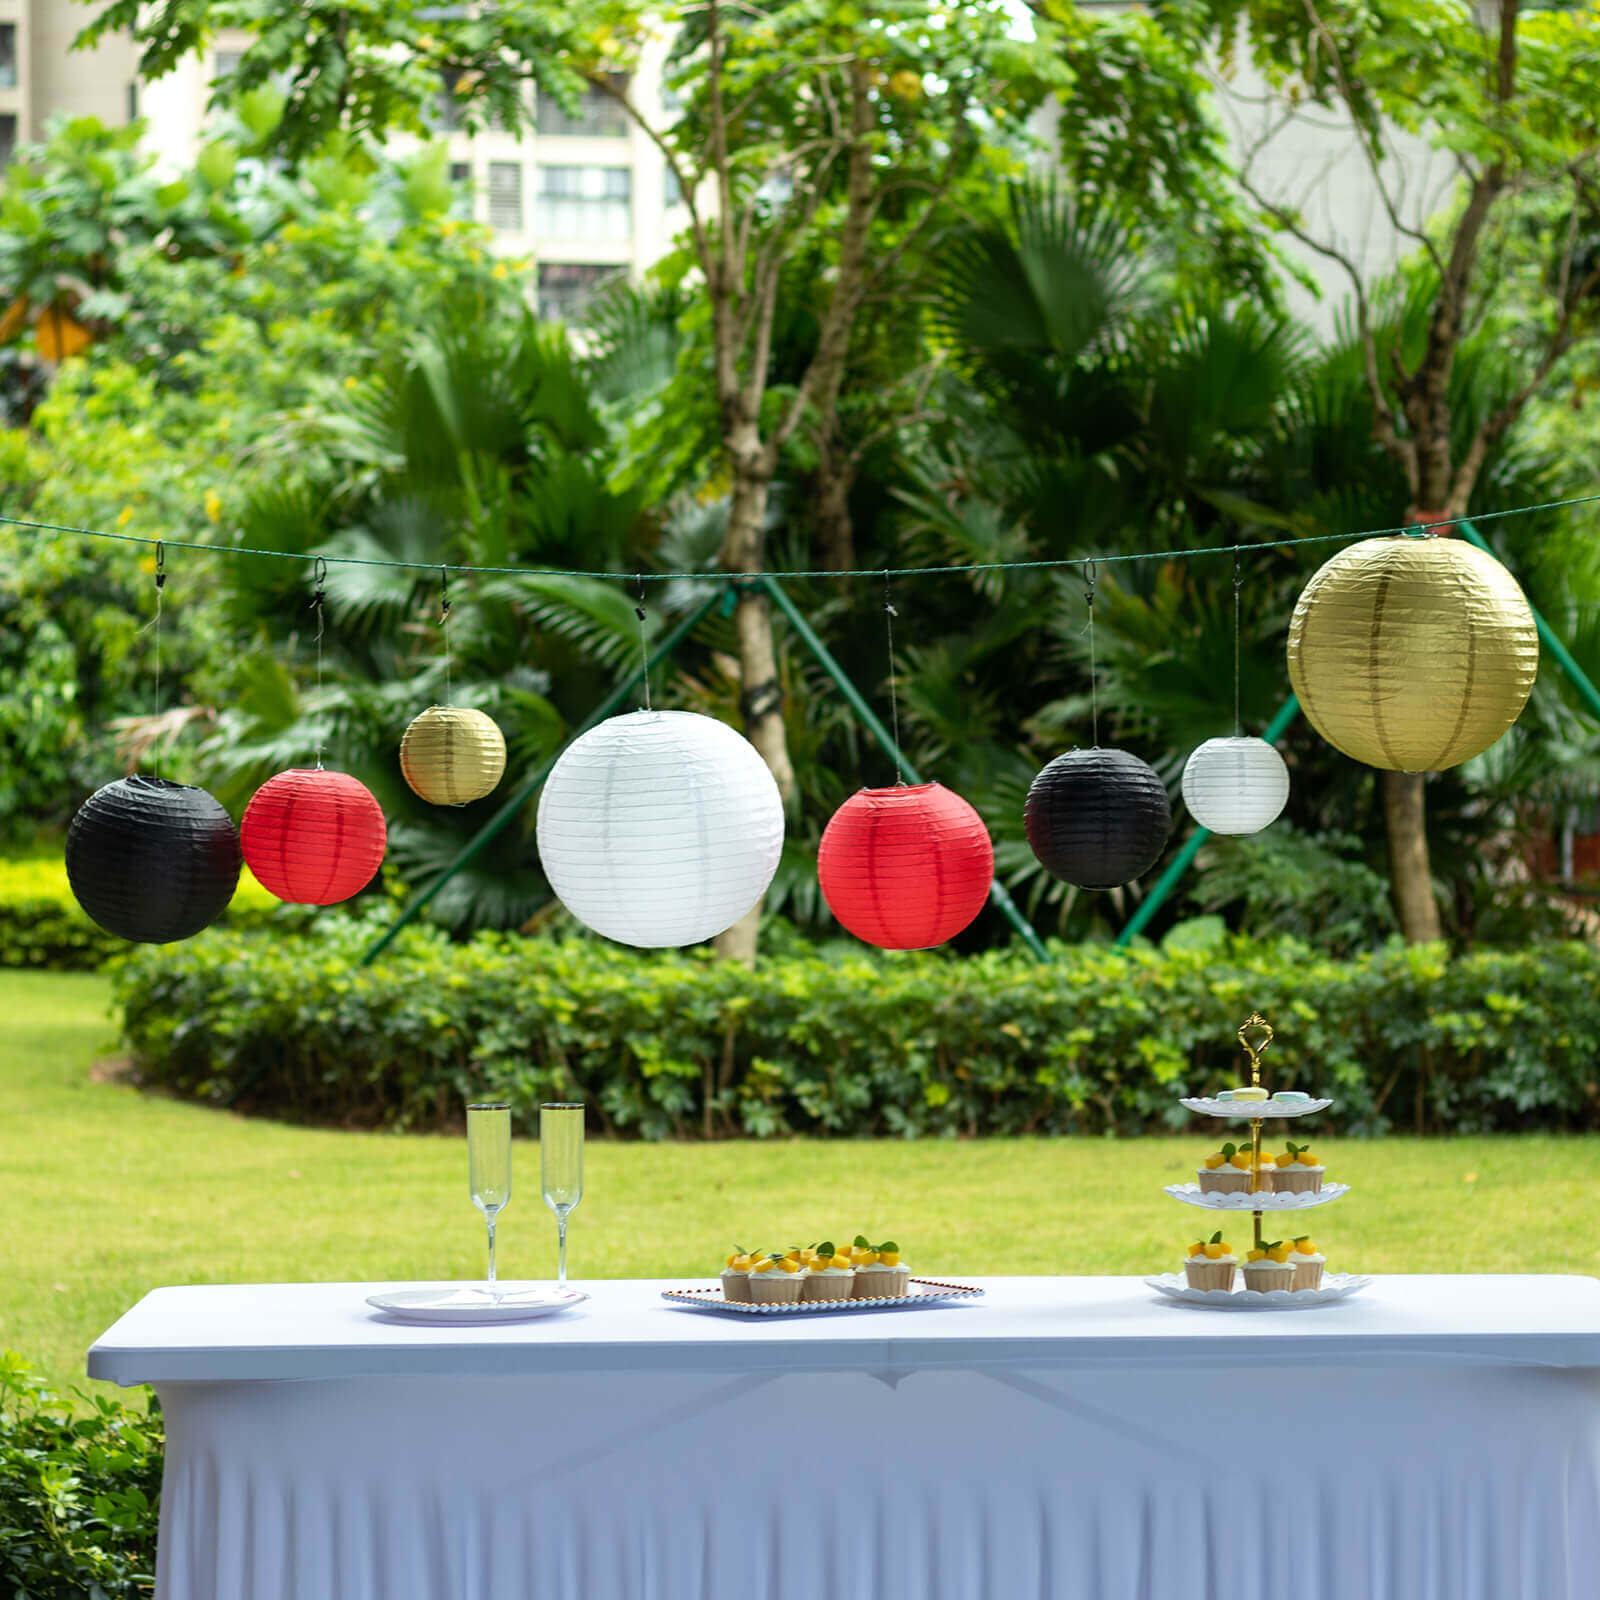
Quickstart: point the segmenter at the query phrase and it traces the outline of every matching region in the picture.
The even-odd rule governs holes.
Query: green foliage
[[[607,1131],[649,1138],[743,1135],[935,1136],[1152,1130],[1186,1123],[1174,1100],[1238,1081],[1230,1028],[1252,1007],[1276,1019],[1275,1086],[1334,1094],[1333,1126],[1373,1134],[1403,1116],[1457,1130],[1600,1127],[1591,1042],[1600,1032],[1600,952],[1577,943],[1449,957],[1440,946],[1388,947],[1340,963],[1291,940],[1229,941],[1221,950],[1165,952],[1057,945],[1051,965],[1000,952],[972,958],[858,953],[771,958],[754,971],[698,953],[644,956],[600,943],[487,935],[453,947],[435,933],[409,932],[371,969],[356,964],[378,925],[349,918],[291,943],[216,931],[158,955],[137,954],[115,977],[128,1042],[145,1081],[193,1097],[301,1119],[416,1127],[452,1122],[467,1098],[506,1098],[521,1129],[533,1130],[541,1101],[585,1099]]]
[[[0,968],[37,968],[64,971],[95,970],[131,949],[129,943],[106,932],[88,918],[72,896],[61,857],[38,860],[0,860]],[[274,927],[282,930],[304,920],[305,912],[285,907],[245,871],[225,917],[229,926],[236,929]]]
[[[9,1351],[0,1357],[0,1591],[19,1600],[119,1600],[149,1595],[153,1589],[164,1436],[159,1413],[142,1413],[99,1394],[92,1397],[87,1415],[79,1415],[17,1355]]]

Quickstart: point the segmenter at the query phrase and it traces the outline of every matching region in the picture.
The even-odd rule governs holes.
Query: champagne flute
[[[470,1194],[474,1203],[482,1213],[486,1221],[488,1258],[487,1281],[492,1287],[496,1281],[495,1234],[497,1215],[511,1198],[511,1114],[509,1102],[468,1104],[467,1113]]]
[[[558,1226],[558,1289],[566,1286],[566,1233],[569,1214],[581,1200],[584,1135],[584,1104],[555,1103],[541,1105],[540,1120],[542,1189],[545,1202],[555,1214]]]

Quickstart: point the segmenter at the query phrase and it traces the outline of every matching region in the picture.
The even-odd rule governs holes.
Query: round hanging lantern
[[[400,764],[407,783],[423,800],[435,805],[459,805],[487,796],[499,783],[506,765],[506,749],[503,734],[485,713],[471,708],[432,706],[408,725],[400,746]]]
[[[1311,577],[1294,608],[1287,642],[1291,683],[1310,722],[1329,743],[1358,761],[1381,768],[1416,772],[1449,769],[1484,751],[1504,734],[1522,712],[1538,671],[1539,643],[1531,611],[1514,577],[1491,555],[1456,537],[1366,539],[1336,554]]]
[[[617,942],[644,948],[684,946],[713,937],[739,921],[759,902],[774,875],[782,848],[783,806],[774,778],[753,746],[733,728],[710,716],[676,711],[642,711],[611,718],[576,739],[560,758],[541,792],[537,821],[538,850],[549,884],[568,911],[589,928]]]
[[[386,824],[378,802],[364,785],[346,773],[313,769],[294,769],[272,777],[256,791],[245,810],[240,829],[244,859],[262,885],[284,902],[329,906],[350,898],[370,883],[385,854]]]
[[[1262,830],[1279,816],[1287,801],[1290,784],[1288,771],[1280,752],[1263,740],[1252,736],[1208,739],[1193,752],[1183,771],[1182,792],[1190,812],[1200,825],[1220,835],[1248,835]]]
[[[239,837],[224,807],[203,789],[136,774],[101,787],[80,806],[71,823],[66,844],[66,870],[73,893],[86,914],[104,930],[129,941],[161,944],[190,937],[215,921],[226,908],[236,888],[241,860]]]
[[[987,900],[993,876],[993,848],[980,815],[963,799],[936,783],[858,791],[835,812],[822,835],[818,856],[818,876],[823,895],[839,923],[864,942],[888,949],[923,949],[939,945],[967,927]]]
[[[1129,883],[1147,871],[1159,857],[1171,828],[1171,809],[1164,783],[1149,765],[1125,750],[1095,748],[1065,752],[1043,767],[1029,788],[1024,813],[1026,836],[1037,859],[1055,876],[1085,889],[1106,889]]]

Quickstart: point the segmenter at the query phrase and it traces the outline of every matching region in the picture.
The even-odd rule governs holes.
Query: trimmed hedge
[[[34,1374],[29,1363],[9,1351],[0,1360],[0,1593],[24,1600],[112,1600],[149,1595],[153,1590],[164,1438],[160,1413],[145,1414],[103,1396],[88,1397],[89,1415],[81,1415]]]
[[[1114,951],[1104,946],[1055,947],[1049,966],[1015,954],[882,956],[853,948],[765,960],[755,972],[695,952],[646,955],[594,942],[493,934],[457,946],[426,930],[409,930],[372,969],[357,964],[379,923],[353,918],[319,924],[294,942],[214,930],[185,945],[137,953],[115,976],[128,1042],[145,1081],[188,1096],[293,1118],[355,1125],[434,1126],[454,1123],[466,1098],[507,1098],[522,1129],[532,1132],[541,1100],[584,1098],[605,1130],[635,1136],[924,1135],[1133,1132],[1185,1124],[1176,1096],[1212,1091],[1238,1080],[1237,1024],[1259,1008],[1279,1031],[1269,1058],[1272,1086],[1332,1092],[1340,1103],[1318,1126],[1365,1134],[1400,1125],[1424,1131],[1600,1127],[1600,953],[1577,943],[1449,956],[1444,947],[1391,947],[1341,963],[1295,943],[1224,940],[1208,949]]]
[[[45,968],[57,970],[95,970],[132,948],[127,942],[101,929],[80,909],[68,885],[64,861],[60,857],[38,860],[0,860],[0,968]],[[264,927],[282,905],[245,870],[225,918],[235,928]]]

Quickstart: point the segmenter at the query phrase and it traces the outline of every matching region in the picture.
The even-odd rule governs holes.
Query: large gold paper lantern
[[[1523,710],[1538,671],[1539,644],[1532,612],[1516,580],[1494,556],[1457,538],[1396,536],[1367,539],[1340,551],[1313,575],[1299,598],[1290,624],[1287,653],[1291,684],[1309,721],[1330,744],[1358,761],[1380,768],[1416,772],[1447,770],[1484,751],[1509,729]]]
[[[499,783],[506,765],[506,748],[502,732],[488,716],[476,709],[433,705],[413,720],[406,730],[400,748],[401,767],[408,785],[424,800],[436,805],[462,804],[487,796]]]

